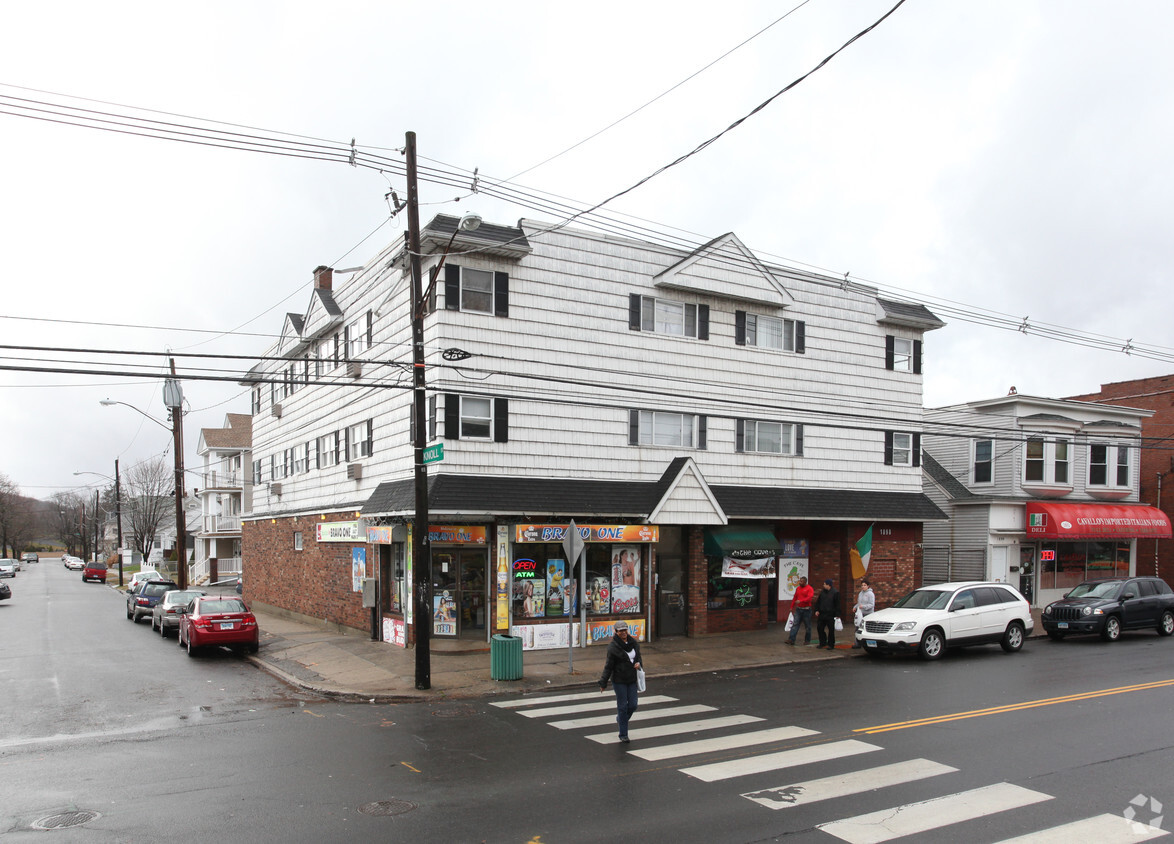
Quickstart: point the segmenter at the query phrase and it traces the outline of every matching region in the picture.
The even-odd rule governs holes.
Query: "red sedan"
[[[178,634],[178,645],[186,648],[189,656],[194,656],[198,649],[206,647],[228,646],[238,653],[257,653],[259,645],[259,631],[255,617],[241,598],[221,596],[202,596],[194,598],[181,612]]]

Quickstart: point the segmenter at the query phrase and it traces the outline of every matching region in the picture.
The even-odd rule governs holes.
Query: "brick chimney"
[[[332,291],[332,282],[333,270],[332,268],[321,265],[314,269],[314,289],[319,289],[328,291]]]

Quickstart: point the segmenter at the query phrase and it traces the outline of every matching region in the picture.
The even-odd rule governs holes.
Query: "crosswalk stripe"
[[[682,706],[646,710],[641,708],[632,716],[632,723],[658,719],[716,711],[716,707],[705,705],[684,705]],[[615,715],[547,722],[549,725],[561,729],[575,729],[616,725]]]
[[[574,713],[616,709],[616,700],[612,698],[599,699],[598,694],[593,702],[558,706],[522,711],[518,713],[525,717],[532,718],[576,714]],[[638,700],[640,707],[659,703],[674,702],[678,699],[672,697],[659,695],[651,695]]]
[[[958,771],[954,768],[921,757],[913,760],[816,779],[742,794],[745,798],[771,809],[775,810],[853,795],[860,792],[876,790],[881,787],[901,784]]]
[[[706,782],[722,780],[745,775],[770,771],[881,750],[878,746],[855,740],[846,740],[823,744],[680,769],[684,773]]]
[[[998,783],[992,785],[924,801],[904,805],[820,825],[818,828],[850,844],[880,844],[900,837],[928,831],[992,814],[1050,800],[1052,796],[1007,783]]]
[[[655,747],[632,750],[629,754],[648,761],[656,761],[729,749],[765,744],[818,734],[816,731],[793,726],[787,726],[722,737],[710,738]]]
[[[1098,844],[1126,844],[1130,842],[1141,842],[1168,835],[1166,831],[1134,821],[1130,821],[1121,815],[1104,814],[1004,840],[998,844],[1069,844],[1074,841],[1094,841]]]
[[[516,708],[537,705],[542,705],[561,702],[598,698],[599,694],[595,692],[586,692],[588,693],[569,694],[543,697],[537,697],[502,701],[490,702],[491,706],[502,708]]]
[[[629,737],[633,742],[650,739],[749,724],[764,721],[761,717],[745,715],[733,715],[641,728],[630,728]],[[617,734],[613,732],[586,736],[589,740],[604,744],[614,744],[619,742]]]

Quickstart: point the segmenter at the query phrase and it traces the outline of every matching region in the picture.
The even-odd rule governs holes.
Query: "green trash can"
[[[491,680],[521,680],[523,675],[522,641],[521,637],[499,634],[494,634],[491,640]]]

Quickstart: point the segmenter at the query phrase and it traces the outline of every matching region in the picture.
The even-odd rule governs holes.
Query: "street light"
[[[408,246],[411,274],[410,312],[411,316],[413,361],[413,426],[415,515],[413,524],[412,567],[416,591],[415,632],[415,687],[420,690],[430,689],[430,645],[432,608],[431,603],[432,576],[428,539],[429,526],[427,470],[423,455],[427,440],[425,398],[425,359],[423,318],[426,301],[422,277],[415,132],[406,132],[406,161],[408,228]],[[433,289],[445,259],[458,233],[462,231],[472,231],[479,227],[482,219],[475,215],[465,215],[460,221],[449,240],[438,264],[432,271],[428,291]]]
[[[120,589],[124,584],[123,557],[122,551],[123,547],[123,540],[121,518],[121,501],[119,459],[115,458],[115,474],[113,479],[100,473],[92,472],[73,472],[75,476],[83,474],[94,474],[114,481],[116,498],[116,529],[117,533],[118,583]],[[102,400],[101,404],[115,404],[107,400]]]
[[[182,406],[183,398],[181,385],[177,379],[173,378],[165,380],[163,399],[171,414],[175,471],[176,549],[177,573],[178,586],[182,590],[187,588],[186,533],[185,515],[183,506],[184,480],[182,425]],[[132,409],[164,428],[168,426],[136,407],[121,401],[104,399],[99,402],[102,406],[122,405]],[[175,364],[173,358],[170,363],[172,376],[175,376]],[[120,584],[121,582],[121,559],[120,561]]]

